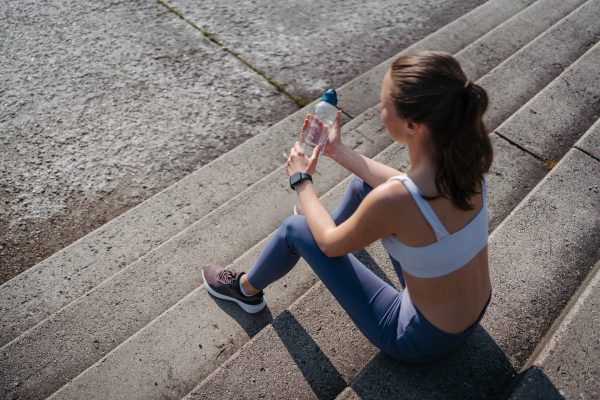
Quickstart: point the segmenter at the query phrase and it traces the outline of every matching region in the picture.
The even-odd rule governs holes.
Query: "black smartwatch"
[[[307,179],[311,181],[312,183],[312,176],[306,173],[298,172],[288,178],[290,182],[290,187],[295,190],[294,186],[301,182],[303,180]]]

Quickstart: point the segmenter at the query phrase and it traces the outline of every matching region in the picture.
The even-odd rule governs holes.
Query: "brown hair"
[[[391,97],[399,117],[423,124],[429,129],[437,168],[435,179],[436,187],[441,196],[448,198],[460,209],[466,211],[474,208],[469,201],[472,196],[479,193],[477,189],[484,173],[488,172],[493,160],[493,150],[482,117],[487,108],[488,98],[484,89],[468,80],[464,71],[456,59],[450,54],[443,52],[424,51],[408,54],[399,58],[392,64],[390,72],[392,82]]]

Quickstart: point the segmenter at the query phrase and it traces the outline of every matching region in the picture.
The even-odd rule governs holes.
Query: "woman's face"
[[[398,116],[394,105],[391,96],[392,81],[389,69],[383,80],[380,98],[381,119],[391,138],[396,141],[405,142],[405,132],[408,122],[408,121]]]

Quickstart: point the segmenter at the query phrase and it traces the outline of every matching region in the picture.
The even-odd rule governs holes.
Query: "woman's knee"
[[[363,180],[357,176],[355,176],[351,182],[350,189],[351,191],[360,196],[361,190],[364,184]]]
[[[373,188],[357,176],[355,176],[351,183],[350,189],[352,190],[355,195],[361,202],[366,196]]]
[[[308,232],[310,235],[310,231],[307,224],[305,217],[300,215],[293,215],[286,218],[282,224],[279,230],[282,235],[286,238],[295,238],[304,235]]]
[[[307,249],[307,244],[312,250],[312,246],[316,246],[314,239],[304,216],[293,215],[285,219],[277,233],[284,242],[288,251],[293,254],[297,254],[301,255],[302,249]]]

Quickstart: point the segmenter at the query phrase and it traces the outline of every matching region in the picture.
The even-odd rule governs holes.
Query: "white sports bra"
[[[381,239],[381,243],[391,256],[401,264],[403,270],[413,276],[421,278],[433,278],[448,274],[460,268],[466,264],[485,247],[488,241],[488,219],[486,203],[486,184],[484,176],[482,186],[482,194],[483,204],[479,213],[465,226],[454,234],[449,234],[434,212],[428,202],[422,197],[422,193],[412,180],[406,176],[394,176],[387,181],[395,179],[403,182],[434,231],[436,236],[436,242],[423,247],[411,247],[403,244],[392,234],[386,236]]]

